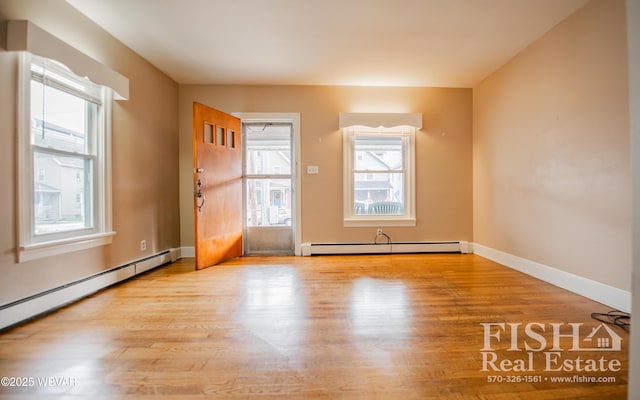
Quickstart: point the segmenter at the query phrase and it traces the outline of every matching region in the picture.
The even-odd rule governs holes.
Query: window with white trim
[[[343,128],[344,140],[343,150],[344,154],[344,226],[415,226],[415,180],[414,176],[415,128],[411,126],[380,127],[376,128],[355,125]]]
[[[78,76],[59,62],[27,53],[23,53],[21,58],[19,91],[21,112],[19,139],[19,159],[18,178],[20,189],[19,213],[20,217],[20,238],[19,259],[23,261],[110,243],[113,234],[111,230],[110,129],[112,89],[92,83],[89,79]]]

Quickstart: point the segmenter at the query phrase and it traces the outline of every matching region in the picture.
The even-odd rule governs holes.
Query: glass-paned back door
[[[252,122],[243,124],[245,149],[244,156],[245,229],[244,238],[244,254],[293,254],[294,250],[293,220],[294,216],[292,189],[292,124],[276,122]]]

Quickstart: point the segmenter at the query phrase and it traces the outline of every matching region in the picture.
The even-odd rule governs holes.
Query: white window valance
[[[422,126],[422,113],[339,113],[339,128],[345,128],[353,126],[365,126],[375,128],[380,127],[411,126],[421,130]]]
[[[6,50],[11,51],[26,51],[38,56],[55,60],[63,64],[79,76],[86,77],[94,83],[112,88],[116,100],[127,100],[129,96],[129,79],[71,46],[58,38],[29,21],[23,20],[8,21],[7,30],[7,37]]]

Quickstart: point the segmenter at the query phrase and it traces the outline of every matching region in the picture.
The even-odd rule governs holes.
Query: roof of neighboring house
[[[40,182],[35,183],[35,192],[55,192],[59,193],[60,189],[54,187]]]

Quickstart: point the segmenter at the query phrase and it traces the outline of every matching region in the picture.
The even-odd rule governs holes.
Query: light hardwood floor
[[[472,254],[434,254],[428,255],[331,256],[315,257],[242,257],[213,268],[195,272],[192,259],[184,259],[104,291],[34,321],[0,333],[0,377],[34,378],[33,387],[28,380],[25,387],[0,386],[0,399],[50,398],[286,399],[626,399],[628,360],[628,333],[615,325],[612,330],[623,339],[621,351],[567,351],[573,346],[570,323],[580,323],[580,344],[599,324],[589,313],[608,311],[607,307],[524,275]],[[496,367],[503,358],[515,365],[532,353],[533,370],[522,372],[483,371],[484,323],[508,323],[498,339],[499,325],[489,325],[489,346],[495,350]],[[620,372],[545,372],[546,356],[553,360],[620,360]],[[551,379],[575,376],[614,377],[615,383],[557,383]],[[560,351],[553,353],[553,323],[560,324]],[[511,327],[518,327],[515,345],[522,349],[526,342],[533,350],[511,351]],[[525,324],[532,324],[533,335],[525,336]],[[41,378],[67,378],[58,382]],[[601,328],[596,335],[601,336],[607,331]],[[552,362],[553,370],[562,364]]]

